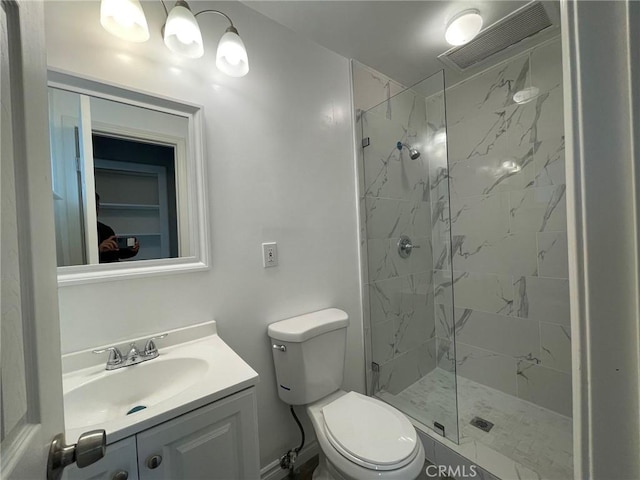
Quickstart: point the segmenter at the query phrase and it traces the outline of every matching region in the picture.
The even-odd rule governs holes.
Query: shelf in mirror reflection
[[[107,209],[143,209],[156,210],[160,208],[160,205],[148,204],[138,204],[116,203],[104,203],[100,202],[100,208],[104,210]]]

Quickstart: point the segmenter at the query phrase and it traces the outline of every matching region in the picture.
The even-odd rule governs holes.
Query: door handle
[[[47,465],[47,480],[60,480],[63,472],[64,468],[76,462],[78,468],[83,468],[92,464],[104,457],[106,450],[106,434],[105,430],[94,430],[82,434],[79,438],[77,444],[70,445],[66,445],[64,433],[58,434],[53,440],[50,447]]]

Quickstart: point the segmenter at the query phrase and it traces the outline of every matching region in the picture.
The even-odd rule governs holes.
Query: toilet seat
[[[419,452],[416,430],[403,414],[394,408],[378,400],[353,392],[349,392],[323,407],[324,427],[327,438],[333,447],[343,456],[352,462],[368,469],[377,470],[394,470],[411,463]]]

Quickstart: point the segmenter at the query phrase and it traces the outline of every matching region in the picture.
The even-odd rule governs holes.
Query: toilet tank
[[[286,403],[292,405],[304,405],[314,402],[339,389],[343,380],[345,354],[346,350],[346,334],[349,318],[347,313],[334,307],[272,323],[268,327],[268,334],[272,342],[272,349],[277,379],[279,397]]]

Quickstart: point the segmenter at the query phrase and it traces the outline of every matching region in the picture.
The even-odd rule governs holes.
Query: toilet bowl
[[[321,451],[320,462],[313,475],[314,480],[366,480],[371,479],[414,480],[422,470],[425,458],[424,449],[414,427],[404,415],[393,407],[377,399],[341,389],[346,348],[346,333],[349,317],[344,311],[332,308],[280,321],[269,325],[268,334],[271,340],[277,380],[278,394],[283,401],[290,405],[305,405],[315,431]]]
[[[365,480],[369,479],[392,480],[406,480],[415,479],[421,472],[424,467],[425,455],[422,444],[413,426],[402,413],[382,401],[353,392],[338,391],[306,407],[307,412],[311,420],[321,452],[319,465],[313,473],[313,480]]]

